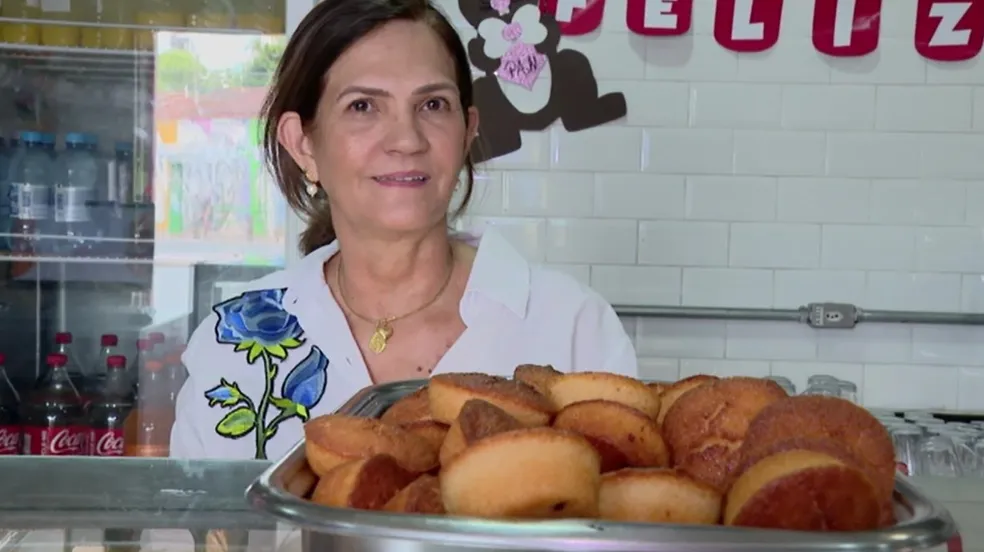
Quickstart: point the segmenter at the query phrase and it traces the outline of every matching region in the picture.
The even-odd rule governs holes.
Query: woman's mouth
[[[425,185],[431,177],[427,174],[419,171],[408,171],[406,172],[398,172],[375,176],[372,179],[381,185],[391,187],[419,187]]]

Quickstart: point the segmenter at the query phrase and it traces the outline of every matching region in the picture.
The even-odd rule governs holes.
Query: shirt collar
[[[531,267],[524,257],[494,228],[486,227],[479,237],[472,233],[456,233],[453,237],[477,244],[477,252],[461,303],[462,318],[468,318],[466,311],[470,298],[479,298],[499,304],[521,318],[525,318],[530,295],[531,277]],[[323,264],[338,252],[339,246],[337,240],[310,252],[294,266],[288,269],[288,294],[293,297],[294,304],[300,298],[325,291],[327,287],[323,278]]]

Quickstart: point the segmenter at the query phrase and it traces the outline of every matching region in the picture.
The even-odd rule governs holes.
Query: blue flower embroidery
[[[328,358],[316,347],[312,347],[310,353],[289,372],[283,383],[281,394],[283,398],[293,402],[296,406],[299,415],[303,420],[308,418],[308,410],[320,401],[325,391],[327,380],[326,370],[329,363]]]
[[[261,359],[265,375],[264,394],[256,401],[241,391],[237,382],[221,378],[219,384],[203,393],[210,406],[229,410],[214,428],[218,435],[231,439],[238,439],[253,434],[256,446],[255,459],[266,459],[266,444],[275,434],[281,423],[292,418],[307,420],[311,409],[322,399],[327,383],[328,359],[319,348],[313,346],[305,358],[298,362],[282,381],[279,397],[274,392],[279,369],[278,361],[287,360],[291,350],[305,344],[304,333],[295,316],[285,310],[282,303],[285,289],[270,289],[247,292],[212,307],[219,317],[215,327],[216,342],[234,346],[235,352],[245,352],[247,363],[252,364]],[[268,420],[271,406],[276,413]]]
[[[284,360],[287,356],[287,350],[299,346],[303,332],[295,316],[287,312],[282,305],[285,290],[279,289],[247,292],[212,307],[219,318],[215,328],[216,338],[219,343],[235,345],[237,351],[247,351],[247,362],[252,363],[265,352],[277,359]]]

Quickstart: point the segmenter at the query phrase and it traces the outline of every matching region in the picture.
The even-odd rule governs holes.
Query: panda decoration
[[[620,92],[599,96],[597,83],[589,60],[580,52],[570,49],[558,50],[560,30],[554,16],[540,11],[537,0],[459,0],[459,8],[463,16],[477,30],[477,36],[468,43],[468,55],[473,65],[485,74],[474,81],[474,101],[482,116],[479,125],[479,146],[473,154],[473,161],[480,162],[499,157],[521,149],[521,131],[543,131],[559,119],[566,131],[575,132],[602,125],[623,118],[627,112],[626,100]]]

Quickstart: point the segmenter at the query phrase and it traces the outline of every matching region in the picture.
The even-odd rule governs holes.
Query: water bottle
[[[51,159],[56,159],[55,144],[56,146],[56,138],[54,134],[48,133],[40,133],[40,139],[44,149],[48,154]]]
[[[40,254],[40,232],[50,218],[51,173],[51,159],[44,135],[37,132],[25,131],[18,134],[19,146],[10,162],[9,174],[11,221],[11,225],[9,245],[11,254],[17,258],[11,265],[11,277],[16,278],[28,272],[34,265],[30,257]]]
[[[115,143],[114,156],[109,160],[107,175],[107,210],[111,213],[106,218],[108,226],[106,234],[115,238],[133,238],[131,230],[133,226],[133,148],[132,142],[121,142]],[[111,257],[124,257],[128,251],[123,242],[107,242],[106,254]]]
[[[99,181],[99,164],[97,156],[97,140],[95,136],[83,133],[70,133],[65,136],[65,150],[59,157],[56,165],[57,177],[54,183],[54,228],[57,235],[65,238],[59,240],[61,246],[60,253],[67,256],[85,255],[92,247],[87,238],[87,230],[91,221],[90,205]]]
[[[115,146],[115,156],[113,160],[111,172],[109,176],[110,180],[108,199],[119,205],[128,205],[134,201],[133,178],[133,145],[129,142],[117,142]]]

